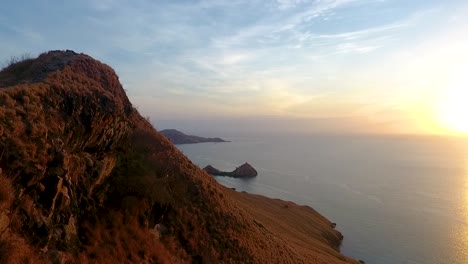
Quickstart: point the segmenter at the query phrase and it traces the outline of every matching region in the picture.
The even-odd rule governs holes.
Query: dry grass
[[[0,176],[0,207],[11,207],[11,236],[2,238],[0,245],[2,260],[11,263],[24,260],[19,256],[40,255],[40,249],[48,249],[44,257],[50,260],[63,255],[80,263],[201,263],[325,263],[318,260],[328,260],[333,264],[345,259],[329,246],[335,244],[332,232],[324,231],[325,235],[319,232],[328,222],[318,215],[299,210],[290,210],[293,214],[284,217],[285,222],[268,221],[280,210],[259,198],[254,202],[241,199],[223,188],[216,181],[193,164],[133,109],[113,70],[87,56],[69,52],[52,52],[10,66],[0,72],[0,92],[0,162],[8,179]],[[159,239],[151,231],[156,225],[164,226],[165,232]],[[315,229],[298,221],[301,215],[319,225]],[[263,205],[265,212],[257,215],[250,210]],[[296,224],[309,228],[303,233],[291,227]],[[18,192],[14,200],[12,183],[21,190],[21,199]],[[309,235],[315,238],[310,245],[304,237]],[[15,247],[19,249],[20,255],[12,251]]]
[[[38,259],[30,248],[23,239],[16,235],[12,235],[8,236],[3,236],[0,239],[0,264],[26,264],[30,263],[32,264],[39,263]]]
[[[332,223],[327,219],[311,208],[306,206],[300,206],[294,203],[252,194],[236,192],[226,188],[225,190],[229,198],[235,200],[241,208],[245,209],[247,213],[253,217],[257,226],[268,230],[281,237],[295,251],[306,259],[316,259],[316,262],[310,261],[310,263],[355,263],[355,261],[342,255],[337,251],[341,242],[341,234],[332,227]]]
[[[2,215],[10,218],[7,229],[0,233],[0,264],[17,264],[38,263],[40,262],[35,253],[24,239],[11,230],[10,227],[19,224],[15,218],[10,213]],[[0,213],[8,212],[7,209],[10,209],[15,198],[15,192],[11,180],[2,175],[1,170],[0,171]]]
[[[104,216],[92,223],[88,222],[84,222],[82,233],[88,242],[83,251],[79,256],[79,263],[177,263],[177,258],[173,256],[159,240],[140,224],[136,216],[129,216],[125,217],[121,212],[111,211],[107,211]]]
[[[12,185],[11,180],[2,175],[0,170],[0,211],[4,209],[6,209],[10,207],[12,202],[13,202],[14,196],[14,190]]]

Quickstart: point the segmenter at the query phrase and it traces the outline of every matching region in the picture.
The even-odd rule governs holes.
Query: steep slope
[[[282,229],[265,219],[269,206],[260,216],[251,210],[252,204],[275,203],[270,199],[235,193],[217,184],[215,180],[193,164],[159,133],[132,107],[112,69],[88,56],[70,51],[52,51],[8,67],[0,72],[0,188],[0,263],[38,263],[42,262],[101,263],[356,263],[331,248],[338,248],[341,236],[322,216],[314,232],[291,230],[287,237],[288,227]],[[309,235],[313,236],[314,244],[295,243],[294,236],[299,240]],[[294,235],[298,232],[303,234],[302,238]]]
[[[158,132],[160,133],[170,140],[173,144],[191,144],[209,142],[228,142],[220,138],[208,138],[197,136],[192,135],[188,135],[177,130],[173,129],[165,129]]]

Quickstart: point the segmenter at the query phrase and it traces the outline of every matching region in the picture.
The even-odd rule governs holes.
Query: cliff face
[[[186,262],[221,263],[225,262],[262,263],[344,263],[353,261],[330,249],[339,245],[340,234],[329,226],[328,220],[321,219],[320,234],[316,238],[321,246],[308,250],[298,247],[275,232],[274,226],[264,225],[246,207],[250,202],[233,194],[193,164],[159,133],[132,107],[112,69],[88,56],[70,51],[52,51],[8,67],[0,73],[0,263],[76,262],[81,263],[175,263]]]

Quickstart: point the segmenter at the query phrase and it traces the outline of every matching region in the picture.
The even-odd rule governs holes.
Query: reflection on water
[[[245,191],[293,201],[312,206],[334,222],[345,235],[342,250],[344,254],[373,263],[389,264],[400,263],[438,264],[443,263],[468,264],[468,144],[462,141],[444,138],[337,136],[316,135],[308,137],[297,137],[291,136],[263,138],[257,141],[247,138],[224,144],[203,144],[178,146],[196,164],[202,167],[210,164],[221,170],[229,170],[236,164],[241,164],[247,161],[255,167],[259,173],[258,177],[246,180],[223,177],[215,177],[224,185]]]

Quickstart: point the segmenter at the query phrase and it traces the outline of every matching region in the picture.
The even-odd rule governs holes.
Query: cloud
[[[333,112],[333,107],[340,105],[342,114],[380,112],[373,109],[386,100],[379,97],[375,104],[364,104],[360,101],[336,99],[339,94],[349,98],[358,91],[368,94],[392,87],[391,95],[402,99],[394,90],[404,90],[397,87],[407,84],[404,88],[417,94],[423,88],[415,88],[413,72],[421,79],[422,73],[446,72],[443,66],[464,57],[454,52],[443,51],[444,47],[457,47],[457,52],[464,52],[458,45],[445,43],[459,41],[463,35],[442,39],[443,44],[428,47],[422,54],[414,43],[431,43],[435,35],[443,36],[448,27],[459,28],[466,20],[463,15],[467,11],[454,3],[433,5],[417,1],[411,5],[388,1],[354,0],[280,0],[276,1],[244,0],[206,0],[190,2],[182,1],[134,1],[124,0],[84,1],[66,5],[53,3],[49,5],[32,4],[25,7],[10,2],[0,12],[0,45],[6,56],[19,54],[33,47],[33,52],[51,48],[72,48],[92,55],[114,67],[132,98],[139,98],[148,108],[172,104],[195,113],[232,113],[241,114],[254,113],[282,115],[294,115]],[[329,106],[320,101],[321,96],[328,99]],[[436,58],[438,63],[431,63],[431,59],[417,58],[423,56],[427,58]],[[362,96],[366,99],[373,100],[373,96]],[[399,111],[388,110],[387,114]],[[316,103],[321,109],[313,108]],[[459,10],[453,13],[451,8]]]
[[[168,101],[202,100],[210,105],[224,104],[217,107],[225,111],[238,112],[238,106],[242,105],[243,111],[271,111],[277,114],[293,113],[287,110],[303,104],[316,94],[316,90],[329,89],[342,75],[337,78],[337,70],[332,68],[333,61],[330,57],[340,58],[344,55],[362,55],[381,49],[397,38],[400,31],[410,26],[409,19],[359,29],[336,32],[328,31],[315,32],[315,28],[307,26],[325,17],[334,16],[343,8],[349,7],[360,1],[333,1],[295,2],[289,4],[306,5],[308,9],[294,10],[293,5],[287,10],[264,10],[260,19],[237,25],[235,19],[227,25],[219,22],[213,24],[209,17],[212,11],[229,6],[230,10],[229,16],[236,18],[242,17],[243,8],[249,14],[247,6],[256,4],[243,1],[230,2],[204,1],[192,6],[172,4],[156,12],[147,6],[115,7],[111,17],[91,17],[91,23],[104,31],[111,32],[109,44],[132,53],[144,53],[149,54],[147,58],[142,57],[139,63],[141,72],[131,78],[123,77],[124,81],[130,83],[129,91],[134,97],[144,95],[165,96]],[[190,16],[198,19],[201,14],[207,16],[196,25],[191,23]],[[111,25],[125,25],[117,30]],[[183,103],[180,107],[192,105]],[[128,17],[136,18],[127,22]],[[313,63],[321,63],[318,68]],[[257,109],[249,106],[254,104]]]
[[[309,3],[310,1],[300,0],[286,0],[278,2],[279,7],[292,7],[301,4],[308,3],[304,10],[306,11],[277,12],[273,11],[266,14],[267,18],[262,21],[258,21],[252,25],[244,27],[238,29],[236,33],[225,37],[213,39],[213,47],[226,48],[250,45],[252,46],[259,45],[273,45],[276,43],[282,43],[288,39],[287,34],[295,33],[299,28],[305,24],[309,24],[313,20],[329,14],[336,10],[359,0],[336,0],[316,1]]]
[[[310,1],[308,0],[277,0],[278,8],[281,9],[286,9],[290,8],[295,7],[300,4],[305,3]]]
[[[99,11],[107,11],[118,6],[119,5],[118,1],[114,0],[102,0],[98,1],[90,0],[85,0],[86,4],[93,9]],[[119,3],[122,4],[122,3],[123,2]]]

